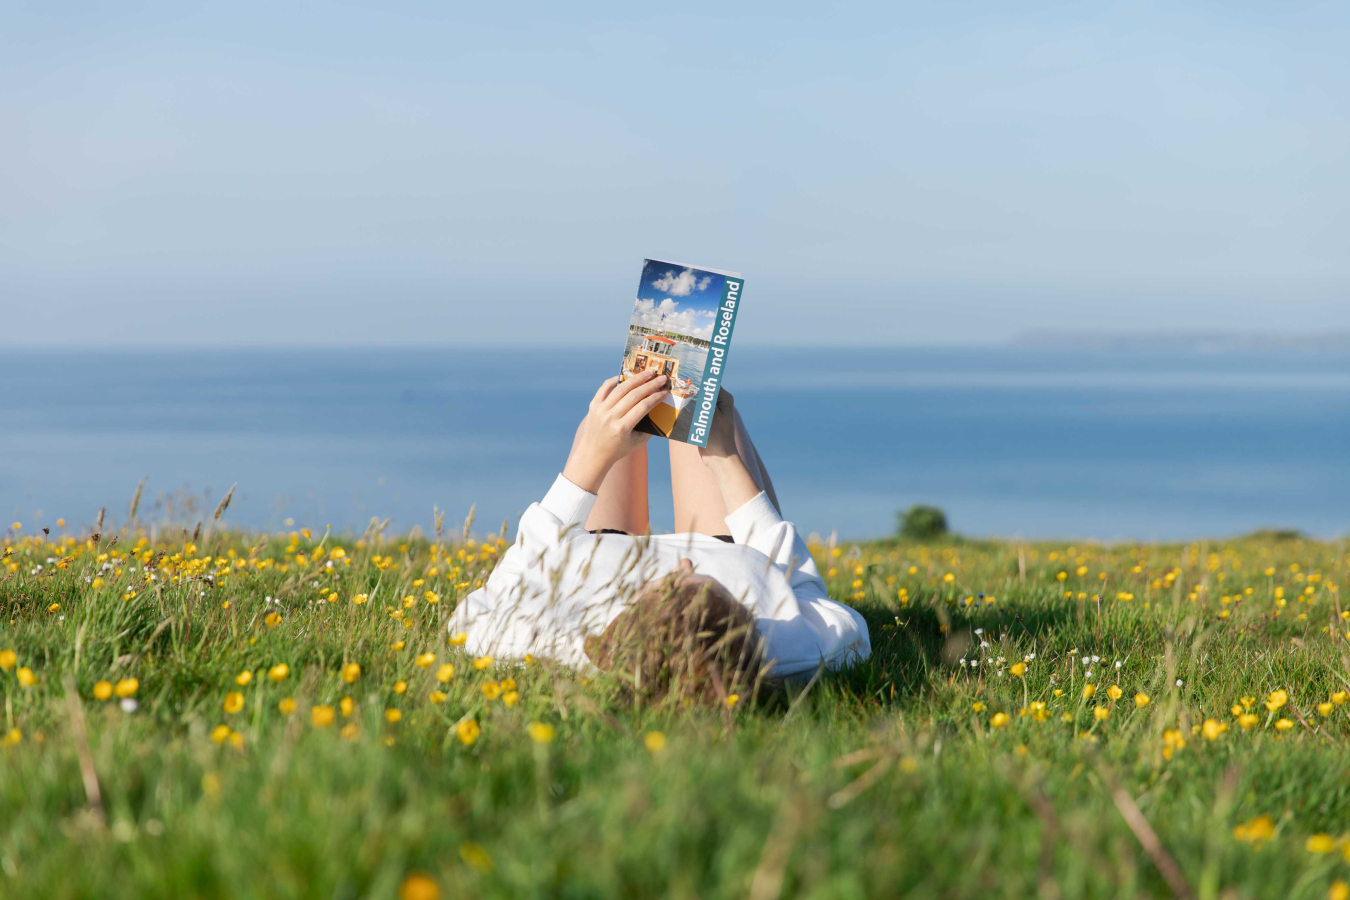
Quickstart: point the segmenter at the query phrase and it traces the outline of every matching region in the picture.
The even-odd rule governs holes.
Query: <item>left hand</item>
[[[718,395],[711,429],[705,446],[699,448],[700,457],[705,464],[716,460],[737,457],[734,398],[729,390],[722,388]]]
[[[590,403],[587,414],[581,423],[563,473],[568,480],[587,491],[597,493],[609,469],[619,460],[650,438],[649,434],[634,431],[635,426],[664,399],[667,378],[650,369],[622,382],[615,376],[603,382]]]

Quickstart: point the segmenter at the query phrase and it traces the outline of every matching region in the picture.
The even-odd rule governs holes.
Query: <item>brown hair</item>
[[[673,573],[637,595],[631,605],[611,623],[601,635],[588,637],[583,647],[594,665],[619,677],[624,693],[637,700],[656,701],[669,697],[706,702],[724,701],[730,694],[753,689],[759,677],[762,664],[762,646],[752,615],[719,584],[692,582]]]

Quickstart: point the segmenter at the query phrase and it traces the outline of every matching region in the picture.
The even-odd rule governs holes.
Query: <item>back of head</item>
[[[669,697],[715,703],[734,693],[751,689],[760,675],[763,647],[752,616],[724,587],[710,579],[691,579],[673,573],[639,593],[631,605],[608,626],[603,634],[586,639],[585,652],[596,666],[617,676],[628,694],[639,700],[656,701]]]

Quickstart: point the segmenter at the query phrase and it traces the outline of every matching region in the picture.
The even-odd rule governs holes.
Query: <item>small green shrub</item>
[[[917,540],[930,540],[948,534],[948,524],[945,514],[940,508],[923,505],[915,505],[898,515],[900,537]]]

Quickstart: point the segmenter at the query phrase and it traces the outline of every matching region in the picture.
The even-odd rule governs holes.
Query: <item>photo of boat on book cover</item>
[[[653,367],[669,377],[668,398],[639,423],[639,430],[698,446],[706,445],[727,360],[731,336],[743,288],[743,279],[739,274],[649,259],[644,263],[620,373],[624,379]]]

